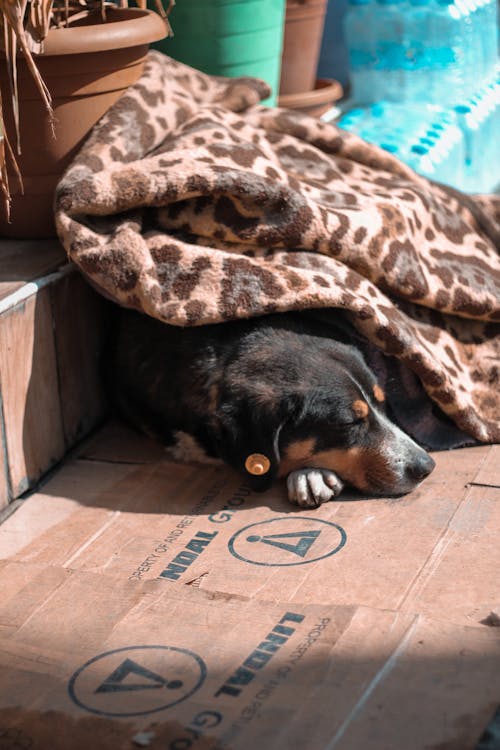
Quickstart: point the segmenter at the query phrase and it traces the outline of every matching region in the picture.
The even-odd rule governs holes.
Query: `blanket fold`
[[[255,79],[227,79],[208,76],[156,52],[150,52],[144,73],[100,121],[59,183],[55,205],[57,231],[68,254],[95,287],[119,304],[134,308],[175,326],[202,325],[274,312],[319,309],[334,317],[340,309],[360,336],[373,347],[414,372],[429,397],[463,432],[484,442],[500,440],[500,272],[499,253],[500,197],[468,196],[419,176],[388,153],[334,126],[303,114],[258,104],[269,93],[266,84]]]

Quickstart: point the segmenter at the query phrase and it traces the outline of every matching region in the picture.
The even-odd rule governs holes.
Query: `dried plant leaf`
[[[6,156],[8,156],[11,166],[19,182],[22,194],[24,191],[22,177],[16,160],[7,135],[3,126],[3,110],[1,92],[0,93],[0,123],[1,127],[0,131],[3,137],[0,140],[0,189],[2,196],[4,213],[7,220],[10,220],[10,212],[11,198]]]
[[[21,173],[18,164],[6,133],[4,133],[4,142],[5,152],[8,157],[8,162],[12,168],[19,183],[22,195],[24,192],[24,186]]]
[[[53,123],[53,116],[51,104],[51,96],[35,64],[31,53],[28,46],[23,24],[24,15],[26,8],[27,0],[0,0],[0,9],[4,18],[12,28],[16,35],[18,43],[24,55],[29,70],[32,75],[38,90],[41,96],[50,118]]]
[[[16,150],[19,155],[21,152],[20,138],[19,115],[18,79],[17,74],[17,38],[15,32],[9,24],[4,24],[3,29],[4,35],[4,48],[11,100],[12,115],[13,115],[16,139]],[[2,117],[2,126],[3,124],[3,115]]]
[[[106,21],[106,7],[118,4],[123,8],[128,7],[128,0],[117,0],[113,2],[106,0],[29,0],[29,13],[27,10],[28,0],[0,0],[0,23],[3,28],[3,42],[9,81],[12,112],[14,121],[17,153],[21,153],[19,122],[19,104],[17,66],[17,50],[21,50],[47,112],[54,136],[54,117],[51,104],[51,95],[40,74],[32,55],[43,51],[43,42],[51,27],[63,27],[82,16],[99,9],[103,20]],[[9,140],[4,132],[3,141],[0,137],[0,200],[8,212],[10,197],[7,175],[7,162],[22,184],[21,175]],[[166,21],[168,37],[173,35],[168,17],[175,4],[175,0],[170,0],[166,11],[161,0],[154,0],[157,12]],[[0,133],[4,126],[2,100],[0,91]],[[147,9],[147,0],[135,0],[141,9]]]
[[[47,35],[49,30],[52,12],[53,0],[30,0],[30,11],[26,31],[27,35],[39,43],[43,42]]]
[[[2,207],[3,213],[8,221],[10,217],[10,211],[11,197],[9,189],[8,175],[7,172],[3,136],[0,140],[0,189],[2,201]]]
[[[169,5],[166,11],[163,5],[162,0],[154,0],[156,9],[158,13],[165,21],[167,25],[167,36],[174,36],[174,33],[170,24],[168,18],[172,10],[176,3],[175,0],[169,0]]]

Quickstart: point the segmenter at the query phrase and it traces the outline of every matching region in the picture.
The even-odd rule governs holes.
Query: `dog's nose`
[[[432,472],[435,467],[435,461],[426,453],[423,452],[415,458],[406,466],[406,473],[408,477],[414,480],[420,481],[427,477]]]

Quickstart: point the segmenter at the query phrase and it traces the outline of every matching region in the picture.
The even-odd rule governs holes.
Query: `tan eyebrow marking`
[[[373,387],[373,391],[375,399],[379,402],[381,402],[385,401],[385,394],[381,387],[377,384],[376,383]]]
[[[352,406],[354,413],[358,418],[364,418],[368,416],[369,412],[369,406],[364,400],[358,399],[353,402]]]

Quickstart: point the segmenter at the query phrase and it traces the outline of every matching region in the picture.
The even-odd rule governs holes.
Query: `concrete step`
[[[104,401],[99,374],[99,361],[104,335],[104,316],[107,303],[89,287],[66,257],[62,248],[56,240],[22,241],[2,239],[0,243],[0,510],[29,489],[102,419],[104,412]]]

